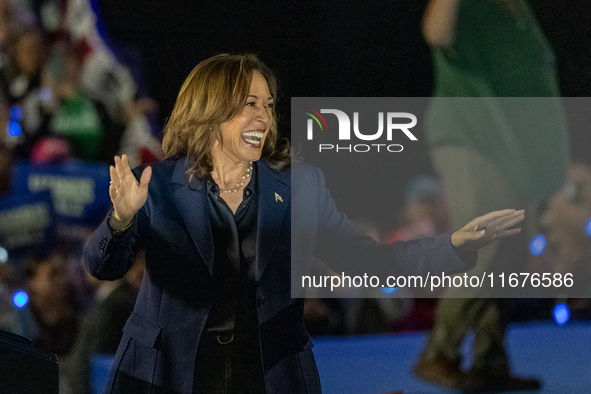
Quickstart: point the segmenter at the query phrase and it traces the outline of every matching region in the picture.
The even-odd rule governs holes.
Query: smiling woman
[[[237,177],[240,181],[233,190],[234,194],[249,182],[251,178],[245,179],[239,178],[252,163],[260,159],[265,138],[272,123],[272,106],[273,98],[269,92],[268,85],[265,79],[258,71],[254,71],[252,76],[250,90],[246,104],[241,113],[221,125],[221,139],[215,143],[211,153],[214,169],[211,174],[214,181],[219,185],[222,190],[227,191],[230,186],[234,185]]]
[[[212,157],[214,151],[222,152],[226,144],[230,145],[224,154],[233,161],[255,161],[262,157],[267,159],[276,168],[283,168],[289,163],[291,150],[287,143],[281,151],[276,149],[278,135],[276,115],[274,111],[274,102],[277,95],[277,83],[273,74],[256,56],[249,54],[241,56],[223,54],[207,59],[195,67],[182,86],[172,113],[164,132],[163,149],[167,157],[181,158],[189,155],[195,159],[191,171],[192,175],[198,178],[208,175],[215,166]]]
[[[260,312],[266,300],[275,305],[279,293],[289,294],[289,286],[276,280],[277,273],[289,283],[289,195],[291,148],[287,141],[278,149],[277,121],[273,106],[277,93],[275,76],[255,55],[224,55],[212,57],[198,64],[184,82],[164,133],[163,146],[167,161],[132,174],[126,157],[116,157],[111,172],[110,194],[114,210],[94,235],[97,242],[90,241],[85,258],[92,274],[101,278],[114,280],[128,269],[138,249],[146,249],[146,278],[117,355],[109,386],[112,393],[164,392],[169,393],[262,393],[266,387],[288,387],[297,391],[319,392],[319,383],[301,314],[303,304],[290,299]],[[262,278],[261,273],[268,259],[274,262]],[[279,338],[285,341],[278,350],[272,343]],[[274,284],[257,286],[257,280]],[[258,325],[267,320],[267,328]]]
[[[376,255],[395,272],[411,262],[410,272],[439,266],[449,272],[458,272],[472,267],[474,249],[519,230],[507,230],[523,218],[523,212],[511,210],[497,212],[478,218],[453,234],[445,234],[417,245],[379,245],[369,237],[359,234],[354,224],[335,207],[319,170],[302,163],[295,164],[291,173],[289,142],[278,150],[276,114],[273,109],[277,91],[274,75],[253,55],[218,55],[201,62],[191,73],[183,85],[164,133],[163,147],[168,159],[145,169],[130,170],[126,156],[115,158],[115,166],[110,169],[111,184],[109,190],[113,210],[89,239],[84,256],[89,273],[101,280],[120,279],[131,267],[139,250],[145,250],[145,275],[133,312],[126,324],[108,386],[107,393],[217,394],[262,393],[320,394],[320,383],[311,348],[312,342],[304,325],[302,299],[291,298],[292,249],[300,251],[305,266],[317,252],[314,246],[322,242],[327,249],[343,251],[347,260],[362,263]],[[303,198],[302,207],[292,207],[292,190]],[[303,236],[294,243],[292,235],[292,219],[296,235]]]

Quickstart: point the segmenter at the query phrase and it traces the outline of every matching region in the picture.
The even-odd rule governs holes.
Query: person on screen
[[[564,111],[561,105],[554,54],[526,2],[522,0],[430,0],[424,16],[423,35],[432,49],[435,74],[435,91],[425,121],[426,136],[434,166],[443,181],[450,209],[452,227],[457,226],[465,219],[504,206],[525,206],[548,199],[562,184],[568,163],[569,145]],[[487,297],[483,289],[473,288],[468,291],[449,289],[438,304],[434,326],[425,349],[414,368],[414,375],[425,381],[460,390],[493,391],[537,390],[541,386],[538,379],[512,376],[504,343],[508,300]],[[527,239],[515,237],[491,245],[479,252],[477,273],[508,272],[524,265],[527,258]],[[467,331],[475,330],[472,367],[469,371],[461,371],[460,349]]]

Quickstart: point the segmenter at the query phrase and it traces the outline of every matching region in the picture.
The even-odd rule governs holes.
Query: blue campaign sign
[[[10,257],[20,257],[37,249],[44,248],[54,243],[56,234],[55,230],[56,226],[55,214],[50,191],[36,193],[12,194],[0,198],[0,245],[6,249]]]
[[[103,219],[111,206],[108,190],[109,180],[109,166],[105,164],[87,163],[73,160],[62,164],[54,165],[32,165],[26,161],[15,164],[13,171],[13,193],[17,195],[46,190],[51,192],[55,210],[58,220],[63,223],[87,226],[95,226]]]

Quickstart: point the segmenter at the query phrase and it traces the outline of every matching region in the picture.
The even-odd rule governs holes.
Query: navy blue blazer
[[[185,160],[168,161],[154,165],[146,203],[137,214],[132,226],[121,238],[113,237],[105,219],[91,237],[85,249],[84,260],[90,273],[98,279],[111,280],[121,278],[133,264],[137,251],[144,248],[146,255],[146,271],[135,308],[126,325],[109,383],[109,393],[192,393],[197,347],[213,302],[212,292],[213,239],[209,221],[206,185],[198,180],[188,181]],[[369,238],[358,233],[353,223],[337,209],[325,186],[321,170],[299,162],[293,170],[277,171],[262,160],[256,163],[259,196],[255,272],[260,343],[267,393],[320,393],[320,382],[311,350],[312,344],[303,322],[303,300],[291,297],[291,249],[296,247],[295,262],[304,272],[315,255],[329,264],[335,261],[340,269],[355,269],[355,261],[391,261],[391,273],[423,273],[430,271],[460,272],[472,268],[476,261],[475,256],[461,259],[453,250],[449,232],[433,239],[389,245],[379,245]],[[298,202],[292,215],[292,191]]]

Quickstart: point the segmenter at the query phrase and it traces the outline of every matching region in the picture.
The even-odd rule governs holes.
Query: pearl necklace
[[[251,161],[248,169],[247,167],[246,173],[242,176],[242,177],[240,181],[238,182],[234,188],[226,189],[224,189],[220,188],[220,192],[223,193],[234,193],[238,191],[244,184],[247,178],[250,178],[250,176],[253,166]]]

